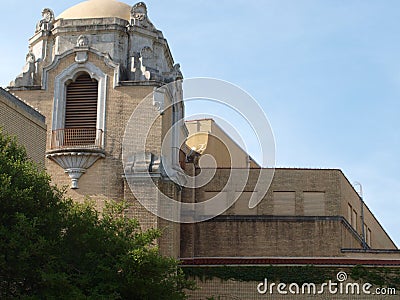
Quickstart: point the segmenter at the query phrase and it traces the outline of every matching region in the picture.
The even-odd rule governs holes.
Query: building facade
[[[76,5],[56,16],[51,9],[44,9],[30,42],[24,70],[10,85],[9,90],[41,111],[46,118],[47,132],[45,167],[58,186],[69,186],[68,195],[77,201],[82,201],[89,196],[101,207],[106,199],[126,199],[132,204],[127,214],[138,219],[144,228],[160,228],[164,232],[158,243],[162,253],[181,259],[185,268],[228,265],[330,265],[334,266],[363,264],[400,266],[400,252],[340,170],[306,169],[277,169],[267,193],[256,208],[249,208],[248,203],[252,194],[257,193],[256,183],[261,167],[212,120],[194,120],[184,123],[184,106],[180,67],[173,60],[168,44],[162,33],[150,21],[145,3],[130,5],[112,0],[89,0]],[[180,214],[179,210],[163,206],[162,197],[166,196],[178,203],[200,203],[222,193],[222,199],[238,198],[237,202],[222,214],[205,222],[182,224],[158,217],[157,211],[169,209],[171,214]],[[209,167],[198,162],[207,154],[214,157],[215,175],[211,181],[199,188],[185,188],[185,176],[196,176]],[[235,169],[249,169],[249,175],[242,190],[223,191],[230,172]],[[202,290],[193,293],[193,299],[203,299],[219,293],[217,281],[199,282]],[[258,299],[253,295],[235,296],[234,291],[228,294],[221,292],[226,299]],[[231,150],[240,160],[228,160]],[[150,212],[142,203],[151,204]]]
[[[16,136],[19,144],[23,145],[26,149],[28,157],[37,164],[43,168],[44,167],[45,159],[43,154],[46,147],[46,130],[45,117],[35,109],[12,94],[0,87],[0,126],[4,132],[10,135]]]

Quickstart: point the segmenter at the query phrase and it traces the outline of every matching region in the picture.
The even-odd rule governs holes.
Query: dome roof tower
[[[58,16],[57,19],[77,19],[100,18],[105,18],[114,17],[122,19],[129,21],[130,17],[131,6],[125,3],[119,1],[113,0],[89,0],[80,3],[67,9]]]

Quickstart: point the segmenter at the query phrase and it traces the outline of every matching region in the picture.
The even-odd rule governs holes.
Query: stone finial
[[[53,24],[55,19],[54,16],[54,12],[49,8],[44,8],[42,11],[42,18],[37,24],[36,28],[36,32],[43,31],[49,31],[53,28]]]
[[[137,26],[150,29],[155,29],[154,25],[151,22],[148,18],[147,11],[147,7],[145,3],[144,2],[140,2],[132,6],[131,13],[131,25],[133,26]]]
[[[145,21],[143,20],[147,19],[147,7],[145,3],[143,2],[139,2],[132,7],[131,12],[131,18],[140,21]]]

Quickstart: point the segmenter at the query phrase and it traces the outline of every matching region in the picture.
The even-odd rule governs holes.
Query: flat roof
[[[4,96],[4,98],[5,98],[14,104],[22,109],[26,112],[40,121],[44,123],[45,121],[45,116],[41,114],[41,113],[31,106],[22,100],[18,98],[12,94],[1,87],[0,88],[0,95]]]

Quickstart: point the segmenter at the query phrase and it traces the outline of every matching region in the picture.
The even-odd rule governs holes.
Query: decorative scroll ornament
[[[131,12],[131,25],[145,28],[150,29],[155,29],[154,25],[151,22],[148,18],[147,12],[147,8],[144,2],[139,2],[132,7]]]
[[[166,72],[164,73],[166,82],[170,83],[173,82],[178,81],[183,79],[183,75],[180,69],[180,64],[178,63],[174,65],[173,66],[169,72]]]
[[[36,32],[43,31],[49,31],[53,28],[53,24],[55,19],[54,16],[54,12],[49,8],[44,8],[42,11],[42,19],[37,23],[36,28]]]
[[[30,86],[34,85],[36,69],[36,65],[35,67],[36,61],[35,56],[30,50],[26,56],[26,61],[25,65],[22,70],[22,73],[17,76],[15,80],[10,83],[10,86],[22,87],[23,86]]]

